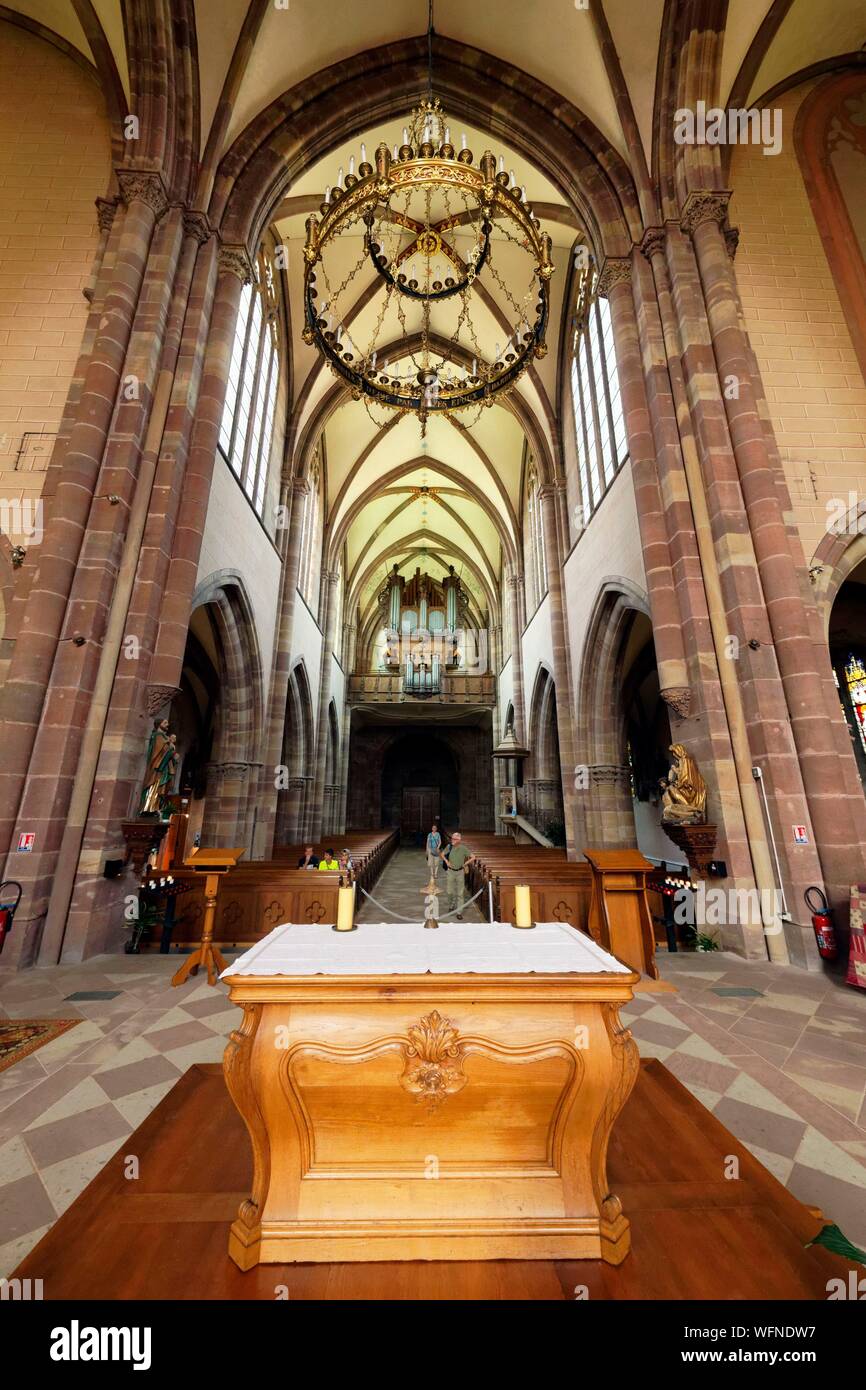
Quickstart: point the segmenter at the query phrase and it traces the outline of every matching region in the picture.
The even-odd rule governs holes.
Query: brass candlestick
[[[439,925],[438,918],[439,907],[438,902],[439,897],[437,885],[431,876],[430,882],[419,891],[425,895],[424,929],[438,929]]]

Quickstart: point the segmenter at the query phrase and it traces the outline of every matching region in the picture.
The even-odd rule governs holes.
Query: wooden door
[[[401,824],[401,834],[405,838],[422,833],[426,837],[434,820],[438,821],[440,813],[440,789],[436,787],[404,787],[402,793]]]

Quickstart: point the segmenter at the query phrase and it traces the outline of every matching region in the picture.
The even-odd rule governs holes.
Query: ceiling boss
[[[432,57],[429,91],[412,113],[399,145],[378,144],[373,166],[362,143],[356,173],[354,155],[325,194],[319,213],[306,219],[304,341],[315,344],[334,372],[350,385],[353,398],[418,415],[424,431],[428,414],[492,405],[497,395],[512,388],[533,359],[545,355],[552,244],[503,157],[486,150],[477,165],[464,133],[456,150],[440,101],[432,96]],[[356,279],[367,266],[381,283],[382,294],[363,304]]]

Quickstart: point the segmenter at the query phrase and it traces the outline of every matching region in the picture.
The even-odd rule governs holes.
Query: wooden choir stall
[[[228,1253],[243,1270],[261,1262],[301,1262],[597,1258],[618,1265],[630,1250],[629,1223],[607,1181],[606,1160],[611,1130],[637,1078],[638,1049],[617,1016],[639,977],[587,936],[558,921],[524,931],[507,924],[444,924],[434,933],[417,924],[365,924],[349,935],[319,924],[282,925],[233,963],[223,976],[244,1018],[230,1039],[223,1064],[227,1085],[250,1135],[254,1159],[252,1190],[232,1225]]]

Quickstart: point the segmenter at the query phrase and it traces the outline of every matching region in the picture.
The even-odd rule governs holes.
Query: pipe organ
[[[455,672],[465,664],[462,651],[468,616],[468,599],[452,564],[447,575],[440,581],[417,568],[409,579],[400,574],[395,564],[378,598],[383,620],[383,629],[379,667],[383,672],[398,673],[402,670],[404,692],[426,697],[441,693],[441,671]]]

